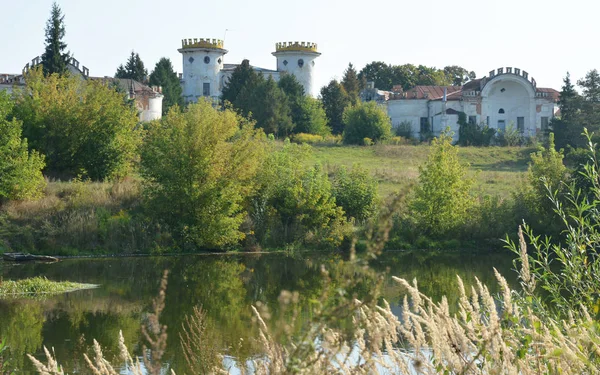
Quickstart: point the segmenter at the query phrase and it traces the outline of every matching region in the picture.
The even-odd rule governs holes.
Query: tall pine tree
[[[64,15],[62,13],[61,9],[55,1],[52,6],[51,15],[46,24],[45,33],[45,51],[42,56],[42,65],[44,74],[47,75],[55,73],[59,74],[63,74],[67,72],[67,65],[70,57],[68,52],[64,52],[67,46],[63,39],[65,35]]]
[[[229,102],[235,106],[238,97],[244,86],[252,83],[254,84],[258,79],[258,75],[250,65],[249,60],[245,59],[242,63],[235,68],[231,76],[224,86],[223,88],[221,97],[224,102]]]
[[[174,70],[170,59],[164,57],[159,60],[151,74],[149,81],[152,86],[161,86],[164,97],[163,104],[163,114],[166,114],[171,107],[177,104],[182,106],[183,102],[182,97],[182,90],[179,78]]]
[[[115,78],[133,79],[139,82],[146,83],[148,74],[146,69],[138,53],[132,51],[130,56],[125,66],[121,64],[117,69],[115,76]]]
[[[583,131],[583,126],[578,119],[582,103],[582,99],[575,89],[571,81],[569,72],[567,72],[560,94],[559,106],[560,110],[560,118],[553,118],[551,126],[555,136],[555,145],[557,149],[565,148],[569,145],[575,147],[581,147],[585,145],[585,139],[581,134]]]
[[[345,90],[352,105],[356,105],[359,100],[359,93],[362,88],[361,86],[361,82],[355,69],[351,63],[349,63],[348,67],[345,71],[341,83]]]

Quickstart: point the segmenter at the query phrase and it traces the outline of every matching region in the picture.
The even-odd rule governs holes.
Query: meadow
[[[343,146],[315,145],[313,149],[313,162],[321,163],[327,172],[331,173],[341,166],[351,166],[356,163],[368,169],[377,180],[379,184],[380,193],[383,197],[407,187],[413,181],[417,181],[419,174],[418,167],[425,162],[430,149],[430,145],[392,145],[358,146]],[[511,193],[520,182],[527,170],[530,159],[530,155],[536,148],[516,147],[460,147],[459,154],[462,161],[469,164],[471,173],[476,179],[475,190],[477,194],[497,195],[504,198],[509,198]]]

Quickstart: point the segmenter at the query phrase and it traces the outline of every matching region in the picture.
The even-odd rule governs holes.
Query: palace
[[[215,39],[183,39],[181,47],[178,51],[182,54],[183,64],[183,72],[180,76],[183,90],[183,97],[186,102],[195,102],[202,97],[208,97],[218,102],[223,88],[239,64],[225,64],[225,56],[228,52],[224,47],[223,41]],[[303,86],[306,94],[314,96],[316,89],[314,82],[315,60],[321,55],[317,50],[316,43],[300,42],[285,42],[276,44],[275,49],[272,55],[276,57],[276,70],[254,67],[252,68],[266,77],[271,77],[277,82],[282,74],[293,74]]]
[[[458,116],[461,112],[465,114],[468,122],[475,124],[485,124],[499,131],[504,131],[511,126],[525,136],[533,136],[547,129],[551,118],[557,114],[559,93],[556,89],[538,87],[536,82],[527,72],[518,68],[506,67],[490,71],[489,76],[469,81],[464,86],[417,86],[404,92],[400,86],[394,87],[392,91],[377,90],[372,83],[368,83],[367,88],[361,92],[361,100],[366,101],[374,100],[385,106],[394,128],[402,126],[408,129],[412,136],[419,138],[427,134],[437,135],[449,126],[456,140],[458,136]]]

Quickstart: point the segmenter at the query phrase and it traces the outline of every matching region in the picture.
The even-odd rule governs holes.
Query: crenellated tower
[[[304,42],[282,42],[276,44],[276,51],[272,53],[277,59],[277,71],[293,74],[303,86],[306,94],[312,96],[316,96],[314,83],[315,75],[315,59],[322,54],[318,52],[316,43]]]
[[[221,91],[220,73],[223,68],[224,56],[228,51],[224,49],[224,44],[222,40],[212,39],[195,39],[182,39],[182,47],[178,50],[182,55],[183,59],[182,94],[185,102],[195,102],[201,97],[209,97],[216,100],[220,95]]]

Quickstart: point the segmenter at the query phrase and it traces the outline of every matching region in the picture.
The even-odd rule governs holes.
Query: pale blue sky
[[[88,67],[92,76],[113,75],[118,65],[126,60],[132,49],[139,53],[150,71],[161,56],[170,57],[176,70],[181,72],[181,57],[177,51],[183,38],[223,38],[226,28],[225,48],[229,50],[225,63],[238,63],[247,57],[253,65],[275,69],[275,59],[271,54],[277,41],[310,41],[318,43],[322,55],[318,60],[317,86],[321,87],[333,78],[340,78],[349,61],[359,70],[367,63],[376,60],[394,64],[412,63],[433,66],[459,65],[476,72],[479,78],[497,67],[510,66],[527,70],[537,81],[539,86],[560,89],[565,71],[569,70],[574,79],[580,78],[589,70],[600,66],[600,54],[596,42],[599,32],[597,27],[599,4],[593,1],[483,0],[428,1],[382,0],[377,1],[339,0],[254,1],[232,0],[201,1],[167,0],[59,0],[65,16],[68,48],[79,61]],[[52,0],[0,0],[2,48],[0,54],[0,73],[19,73],[26,63],[43,52],[44,27],[50,12]]]

